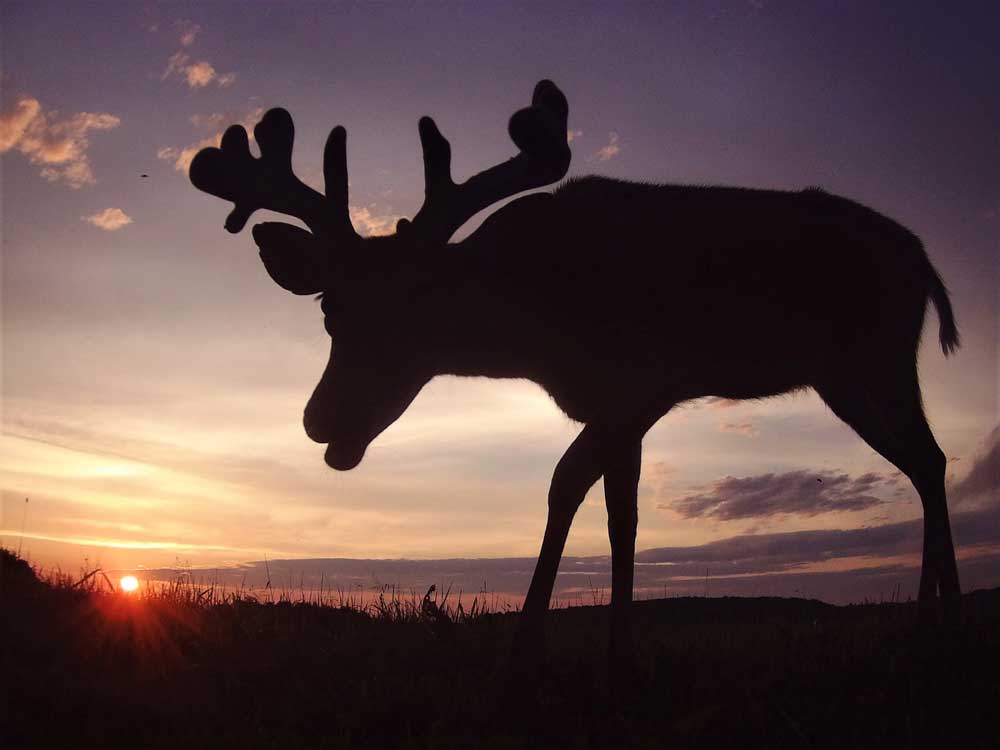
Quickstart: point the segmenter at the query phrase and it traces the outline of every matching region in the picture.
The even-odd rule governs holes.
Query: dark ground
[[[965,595],[962,625],[951,629],[918,629],[911,603],[837,607],[810,600],[682,598],[636,603],[641,680],[633,697],[616,702],[609,697],[603,659],[607,612],[602,606],[553,611],[549,620],[550,658],[542,678],[518,691],[517,709],[505,704],[501,664],[513,630],[515,614],[444,615],[437,606],[398,602],[368,613],[302,603],[264,603],[181,586],[135,596],[100,592],[100,574],[73,588],[71,580],[42,584],[4,550],[0,568],[0,741],[2,748],[320,748],[525,748],[529,747],[742,748],[999,748],[1000,738],[1000,588]]]

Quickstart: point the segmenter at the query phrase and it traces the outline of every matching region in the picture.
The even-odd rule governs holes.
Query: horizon
[[[261,560],[325,579],[339,564],[344,581],[374,579],[354,562],[411,563],[396,575],[420,588],[472,582],[485,570],[512,595],[526,587],[541,536],[550,473],[578,430],[533,383],[449,377],[434,380],[351,473],[333,473],[302,429],[302,411],[329,353],[318,304],[277,290],[262,268],[248,230],[232,237],[221,230],[228,206],[193,189],[186,175],[191,158],[233,122],[253,125],[270,106],[285,106],[296,122],[295,169],[308,184],[318,185],[323,138],[335,123],[347,127],[352,219],[362,235],[384,234],[419,208],[423,189],[417,118],[429,113],[451,141],[456,179],[513,155],[505,127],[540,78],[552,78],[569,98],[570,178],[596,172],[624,180],[797,189],[817,185],[875,208],[918,234],[952,294],[963,347],[947,361],[937,345],[937,315],[928,314],[919,367],[929,420],[948,458],[949,500],[963,589],[1000,585],[1000,412],[997,401],[1000,187],[994,40],[975,3],[947,11],[931,3],[800,7],[757,1],[611,9],[579,2],[538,8],[341,6],[255,7],[245,14],[190,2],[142,8],[128,4],[6,3],[2,10],[2,426],[0,542],[46,569],[74,570],[86,561],[117,571],[216,570],[257,574]],[[635,592],[792,592],[839,603],[894,591],[915,596],[920,566],[920,504],[914,488],[809,392],[760,401],[701,399],[681,405],[657,423],[644,440]],[[570,534],[555,596],[575,596],[610,577],[603,493],[599,484],[588,494]],[[447,578],[454,561],[477,562]],[[489,210],[458,231],[467,237]]]

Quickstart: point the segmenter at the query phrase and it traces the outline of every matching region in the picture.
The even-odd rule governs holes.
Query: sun
[[[125,575],[120,580],[120,586],[123,591],[130,593],[137,590],[139,583],[136,577],[131,575]]]

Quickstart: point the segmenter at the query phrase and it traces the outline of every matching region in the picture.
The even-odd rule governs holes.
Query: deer
[[[555,467],[548,493],[547,519],[537,563],[519,617],[510,656],[513,667],[544,659],[544,623],[571,523],[587,492],[603,477],[611,555],[609,663],[621,681],[633,671],[635,647],[630,623],[642,445],[646,432],[676,405],[698,398],[757,399],[813,388],[839,418],[910,480],[922,501],[924,533],[918,600],[920,619],[956,618],[961,596],[945,493],[945,458],[924,416],[916,358],[928,301],[937,309],[940,345],[947,356],[960,342],[947,290],[916,235],[896,222],[857,202],[814,188],[797,191],[639,183],[596,176],[569,179],[550,191],[537,191],[565,178],[570,165],[567,98],[553,82],[542,79],[534,89],[530,106],[515,112],[507,127],[518,154],[457,184],[451,176],[451,145],[429,116],[418,121],[426,184],[423,204],[412,220],[399,219],[391,236],[360,237],[350,222],[345,128],[334,127],[323,152],[324,195],[304,184],[291,170],[294,123],[285,109],[270,109],[253,131],[261,156],[252,156],[245,128],[235,124],[224,133],[219,148],[204,148],[194,158],[188,175],[196,188],[235,204],[224,227],[236,234],[259,207],[300,219],[306,228],[282,222],[260,222],[251,230],[265,268],[276,284],[297,295],[318,295],[332,346],[328,363],[304,411],[304,432],[325,447],[325,463],[342,472],[358,466],[373,439],[402,416],[429,380],[442,375],[527,379],[541,386],[567,416],[583,426]],[[451,243],[452,235],[477,213],[519,193],[461,241]]]

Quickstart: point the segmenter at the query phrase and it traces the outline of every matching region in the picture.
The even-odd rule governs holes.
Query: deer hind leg
[[[936,597],[939,589],[945,619],[957,619],[960,596],[960,589],[948,515],[945,488],[946,459],[925,420],[915,362],[904,367],[880,371],[877,377],[869,377],[865,383],[858,383],[857,375],[816,389],[834,413],[854,429],[870,446],[895,465],[909,478],[919,494],[924,510],[924,531],[923,554],[918,602],[922,620],[934,619],[937,607]]]
[[[611,621],[609,653],[609,665],[614,682],[632,677],[635,671],[635,658],[630,616],[633,594],[635,543],[638,519],[637,510],[637,494],[641,463],[641,441],[624,445],[622,450],[609,458],[605,466],[604,481],[612,565]]]

